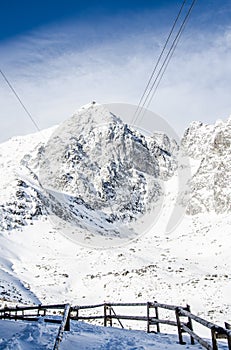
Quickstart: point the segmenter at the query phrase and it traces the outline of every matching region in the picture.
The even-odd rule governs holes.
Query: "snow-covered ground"
[[[52,349],[54,345],[55,341],[55,337],[58,330],[58,326],[56,325],[44,323],[42,320],[38,322],[11,321],[8,320],[0,320],[0,349],[3,350],[45,350]]]
[[[188,336],[184,336],[185,346],[179,345],[177,336],[172,334],[163,334],[146,333],[142,331],[123,330],[118,328],[108,328],[96,326],[80,322],[72,321],[70,332],[64,332],[63,339],[60,345],[60,350],[74,350],[78,349],[85,350],[151,350],[155,349],[160,350],[168,349],[173,350],[183,349],[198,350],[203,348],[199,344],[191,345],[190,340]],[[31,323],[23,321],[0,321],[0,350],[47,350],[53,348],[58,329],[57,325],[46,323],[45,324],[42,319],[37,322]],[[227,348],[220,340],[219,345],[220,350]]]
[[[177,231],[167,235],[157,227],[155,231],[148,233],[135,242],[123,247],[110,250],[97,250],[80,247],[61,234],[53,230],[50,221],[38,222],[31,227],[27,227],[21,232],[7,234],[3,242],[4,249],[14,249],[15,255],[11,259],[13,272],[37,297],[43,303],[57,303],[69,302],[73,305],[80,304],[92,304],[105,301],[111,302],[121,301],[126,302],[156,300],[160,302],[184,305],[190,304],[193,312],[213,321],[222,323],[226,321],[230,322],[231,309],[230,300],[231,277],[230,272],[231,263],[230,250],[230,218],[226,216],[210,218],[204,216],[194,218],[185,218],[178,227]]]

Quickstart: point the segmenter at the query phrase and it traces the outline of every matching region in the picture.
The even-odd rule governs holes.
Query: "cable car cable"
[[[40,129],[38,125],[29,111],[18,94],[15,89],[12,85],[9,80],[0,68],[0,73],[13,93],[17,99],[28,116],[37,130],[38,131],[40,131]]]
[[[151,74],[147,84],[143,93],[141,97],[138,105],[133,117],[133,120],[136,120],[136,115],[138,111],[148,89],[150,85],[154,75],[160,62],[165,50],[170,39],[177,23],[182,11],[184,6],[186,2],[186,0],[184,0],[172,26],[169,34],[166,40],[163,48],[160,54],[153,70]],[[132,124],[134,123],[132,122],[131,122]]]

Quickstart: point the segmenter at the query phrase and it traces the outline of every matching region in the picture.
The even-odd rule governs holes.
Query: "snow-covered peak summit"
[[[106,124],[111,123],[113,124],[118,123],[122,123],[121,119],[112,113],[102,105],[97,103],[94,101],[91,103],[87,104],[83,106],[76,112],[73,115],[69,120],[71,122],[76,123],[76,125],[78,129],[78,134],[84,127],[84,131],[88,125],[90,127],[95,127],[102,124]],[[74,132],[75,125],[74,127],[74,123],[71,127],[71,128]],[[69,124],[66,125],[69,126]]]

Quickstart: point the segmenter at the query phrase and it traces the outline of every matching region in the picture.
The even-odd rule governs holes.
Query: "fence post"
[[[76,318],[78,321],[79,317],[79,309],[77,309],[76,312]]]
[[[150,304],[148,301],[147,303],[147,333],[150,333],[150,311],[149,306],[150,308]]]
[[[227,337],[228,342],[228,346],[229,350],[231,350],[231,335],[228,334]],[[225,327],[227,330],[231,330],[231,324],[230,324],[227,322],[225,322]]]
[[[108,304],[104,303],[104,327],[107,327],[107,305]]]
[[[191,317],[188,317],[188,323],[187,325],[189,329],[193,331],[192,321]],[[186,306],[186,310],[191,313],[190,305],[187,304]],[[191,335],[190,337],[192,346],[193,344],[194,346],[195,342],[194,339]]]
[[[58,333],[56,337],[55,342],[53,349],[54,350],[58,350],[59,348],[60,343],[62,340],[64,330],[65,331],[71,330],[70,329],[70,316],[71,308],[70,304],[66,304],[64,309],[63,314],[62,320],[59,328]]]
[[[182,332],[180,317],[180,308],[177,307],[175,310],[176,319],[178,331],[179,342],[182,346],[183,345],[186,343],[183,341]]]
[[[216,333],[215,329],[213,328],[211,328],[212,345],[212,349],[214,350],[218,350],[217,342]]]
[[[64,331],[70,331],[70,318],[71,308],[68,313],[67,319],[66,322],[64,329]]]
[[[111,318],[112,314],[112,311],[111,306],[108,306],[109,312],[109,324],[111,328],[112,326],[112,316]]]
[[[231,350],[231,335],[228,334],[227,337],[228,342],[228,346],[229,350]]]
[[[155,306],[155,316],[158,321],[159,318],[159,313],[158,308],[159,307]],[[160,327],[159,322],[156,323],[157,331],[158,332],[160,332]],[[157,303],[157,301],[154,301],[154,303]]]
[[[37,317],[41,316],[40,315],[40,312],[41,304],[39,304],[37,310]]]

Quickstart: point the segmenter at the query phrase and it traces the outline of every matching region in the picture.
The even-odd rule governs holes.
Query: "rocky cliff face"
[[[226,213],[231,211],[231,133],[231,117],[225,122],[217,121],[215,125],[208,125],[197,122],[193,122],[184,134],[182,141],[182,147],[186,155],[187,155],[193,159],[200,161],[199,167],[190,182],[190,199],[187,206],[187,213],[193,215],[199,213],[207,212]]]

